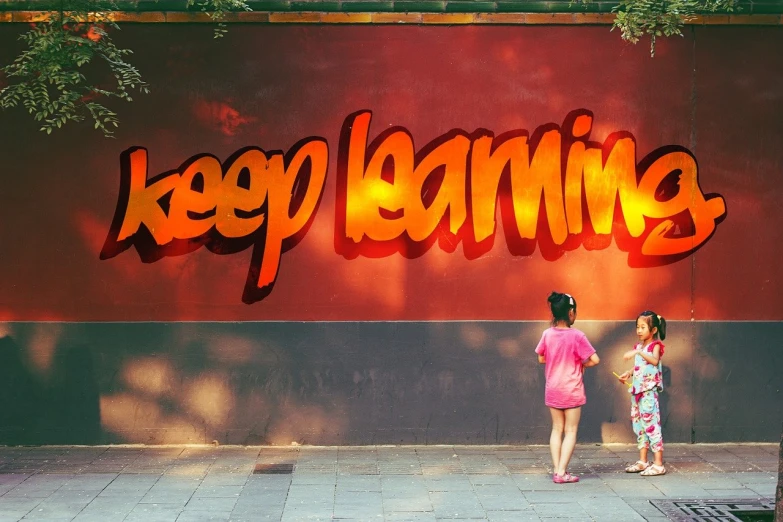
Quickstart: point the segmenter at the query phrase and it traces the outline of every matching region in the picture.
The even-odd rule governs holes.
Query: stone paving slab
[[[557,520],[614,521],[668,520],[650,500],[773,499],[777,477],[778,444],[668,444],[666,452],[667,476],[647,478],[623,472],[624,466],[636,459],[636,449],[628,445],[578,445],[570,469],[581,476],[579,484],[553,484],[547,446],[460,446],[278,447],[194,446],[0,447],[0,522],[27,520],[95,522],[301,521],[336,520],[344,521],[427,522],[446,520],[521,521]],[[278,465],[276,474],[254,473],[270,469],[269,464]]]

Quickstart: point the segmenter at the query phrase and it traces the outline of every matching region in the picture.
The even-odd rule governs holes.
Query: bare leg
[[[640,449],[640,454],[639,461],[643,462],[647,462],[648,460],[648,448],[644,447]]]
[[[554,473],[558,473],[558,467],[560,459],[563,434],[565,422],[565,415],[564,410],[549,407],[552,419],[552,429],[550,437],[550,449],[553,465]]]
[[[564,410],[565,423],[564,430],[564,437],[562,442],[558,466],[555,471],[559,475],[565,474],[567,468],[573,453],[576,441],[578,426],[581,414],[581,407]]]
[[[662,450],[658,452],[653,452],[654,458],[654,464],[658,466],[663,466],[663,450]]]

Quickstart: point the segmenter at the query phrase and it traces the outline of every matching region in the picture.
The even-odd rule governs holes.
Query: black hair
[[[555,292],[553,291],[548,298],[548,301],[553,318],[553,325],[559,321],[564,321],[569,322],[569,312],[572,308],[576,314],[576,300],[569,294]]]
[[[643,318],[652,332],[653,328],[658,328],[657,336],[660,340],[664,340],[666,336],[666,322],[665,318],[659,315],[652,311],[647,310],[638,315],[637,321],[639,318]]]

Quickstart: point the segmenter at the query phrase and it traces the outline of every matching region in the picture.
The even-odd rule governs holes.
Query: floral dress
[[[640,354],[635,355],[632,381],[632,385],[629,389],[632,397],[631,404],[631,418],[634,431],[637,437],[637,445],[639,449],[648,448],[655,452],[659,452],[663,450],[660,410],[658,393],[663,390],[662,371],[661,359],[664,352],[664,344],[656,340],[643,347],[640,343],[635,346],[636,350],[652,354],[656,345],[660,346],[658,365],[649,364]]]

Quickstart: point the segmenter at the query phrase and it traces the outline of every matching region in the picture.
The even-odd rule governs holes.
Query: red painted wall
[[[654,59],[646,45],[627,45],[605,27],[233,26],[224,41],[213,41],[207,26],[126,26],[114,38],[135,50],[134,61],[152,86],[152,92],[118,108],[122,122],[115,139],[105,139],[85,126],[72,126],[46,137],[20,109],[2,113],[0,222],[0,321],[363,320],[547,319],[545,297],[553,288],[576,295],[581,318],[630,319],[641,309],[654,308],[672,319],[723,320],[783,320],[783,283],[778,270],[783,216],[779,178],[783,167],[783,33],[779,28],[697,27],[683,37],[660,41]],[[602,142],[613,131],[629,131],[637,140],[637,160],[662,146],[681,145],[695,153],[702,191],[723,195],[729,212],[713,236],[694,256],[656,268],[630,268],[627,254],[613,245],[600,251],[577,248],[550,262],[539,254],[512,257],[500,232],[491,251],[476,259],[466,260],[460,247],[448,254],[436,246],[419,258],[346,259],[335,252],[335,173],[340,129],[346,116],[362,108],[373,111],[370,139],[392,126],[406,127],[419,147],[456,127],[469,133],[483,127],[497,133],[561,123],[570,111],[583,108],[594,112],[593,139]],[[174,169],[194,154],[212,153],[222,160],[244,146],[285,150],[309,136],[322,136],[329,144],[329,166],[323,199],[310,231],[294,249],[283,254],[276,285],[268,297],[249,306],[240,300],[250,261],[250,249],[224,257],[202,250],[143,265],[133,248],[105,261],[98,257],[112,221],[120,185],[120,152],[136,145],[148,148],[151,175]],[[0,25],[0,57],[6,61],[20,49],[15,37],[24,27]]]

